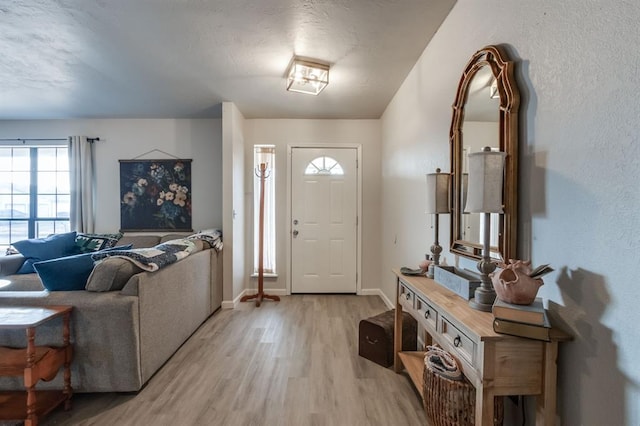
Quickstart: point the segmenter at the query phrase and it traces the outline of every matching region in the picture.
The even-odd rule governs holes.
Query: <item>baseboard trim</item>
[[[243,290],[238,296],[231,301],[223,301],[221,305],[222,310],[223,309],[235,309],[240,302],[241,299],[244,295],[246,291],[247,290]]]
[[[221,305],[221,309],[233,309],[235,308],[235,304],[234,301],[223,301]]]
[[[373,288],[375,289],[361,289],[360,294],[360,295],[367,296],[378,296],[382,299],[384,303],[389,309],[394,309],[396,305],[392,303],[390,299],[386,296],[382,290],[378,288]]]
[[[245,289],[232,301],[223,301],[221,305],[221,309],[236,309],[241,300],[245,295],[252,295],[257,293],[258,289],[257,288],[253,289]],[[286,289],[264,289],[263,292],[269,295],[287,296]]]
[[[390,309],[394,309],[396,307],[380,288],[375,288],[373,289],[361,289],[360,295],[365,296],[379,296],[385,305]],[[223,301],[221,305],[221,309],[235,309],[240,302],[241,298],[247,295],[251,295],[257,293],[258,289],[254,288],[252,289],[245,289],[232,301]],[[264,289],[265,293],[270,295],[285,296],[287,295],[286,289]]]

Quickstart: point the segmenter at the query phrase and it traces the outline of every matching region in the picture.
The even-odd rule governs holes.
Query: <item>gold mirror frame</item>
[[[459,83],[453,108],[453,114],[450,131],[450,150],[452,181],[451,244],[450,251],[455,254],[474,259],[482,259],[482,244],[463,240],[461,236],[461,219],[463,206],[461,206],[463,137],[462,126],[464,121],[465,109],[470,84],[473,78],[482,67],[489,66],[496,81],[500,100],[499,105],[499,143],[500,151],[506,152],[503,196],[504,212],[499,219],[498,247],[492,248],[492,257],[504,260],[517,258],[517,218],[518,134],[518,112],[520,97],[513,73],[515,63],[508,60],[504,50],[498,46],[490,45],[476,52],[466,66]]]

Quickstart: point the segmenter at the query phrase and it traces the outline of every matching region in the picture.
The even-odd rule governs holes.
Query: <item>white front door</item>
[[[291,293],[356,293],[357,245],[357,148],[292,148],[291,171]]]

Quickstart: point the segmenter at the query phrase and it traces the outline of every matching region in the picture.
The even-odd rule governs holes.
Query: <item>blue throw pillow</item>
[[[38,274],[45,288],[50,291],[69,291],[84,290],[88,279],[94,267],[94,260],[90,257],[97,252],[87,253],[43,261],[35,262],[33,266]],[[132,244],[124,246],[120,246],[105,250],[103,251],[118,250],[127,250],[132,248]]]
[[[25,257],[25,261],[16,274],[25,274],[35,272],[33,264],[37,262],[63,257],[75,253],[76,248],[75,243],[77,233],[74,231],[69,233],[55,234],[45,238],[31,239],[24,240],[13,243],[13,246]]]

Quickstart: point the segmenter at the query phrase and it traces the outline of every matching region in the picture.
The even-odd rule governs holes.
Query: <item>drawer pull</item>
[[[408,293],[405,294],[406,300],[409,300],[410,298],[410,294]]]
[[[455,347],[460,347],[462,342],[460,337],[459,335],[455,337],[453,342]]]
[[[429,319],[431,315],[430,312],[430,310],[426,310],[428,311],[425,311],[424,315],[425,319]]]
[[[374,345],[378,343],[378,339],[372,340],[369,336],[365,336],[365,339],[369,344]]]

